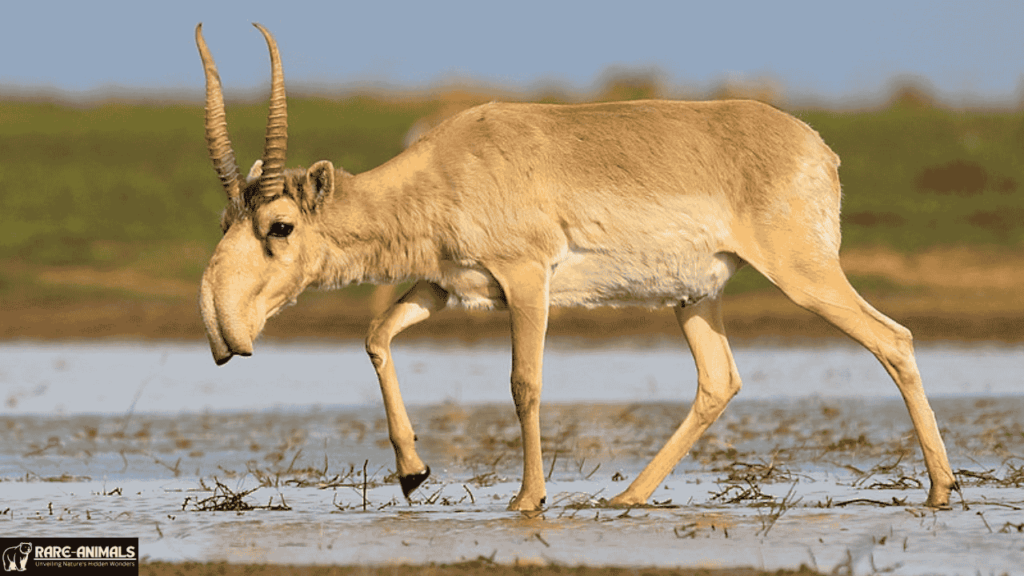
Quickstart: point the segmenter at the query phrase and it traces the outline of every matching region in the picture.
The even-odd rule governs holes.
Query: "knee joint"
[[[891,347],[887,349],[883,349],[881,354],[876,354],[884,363],[889,365],[899,373],[904,374],[910,371],[916,371],[916,363],[914,359],[914,351],[913,338],[911,332],[906,328],[899,324],[893,323],[893,335]]]
[[[742,387],[742,383],[739,377],[735,372],[731,372],[726,378],[713,380],[705,378],[698,379],[698,395],[695,407],[700,414],[713,420],[719,416],[731,399],[737,395]]]
[[[386,338],[381,337],[377,332],[372,330],[365,340],[365,349],[374,367],[378,371],[384,367],[387,363],[389,355],[389,343]]]

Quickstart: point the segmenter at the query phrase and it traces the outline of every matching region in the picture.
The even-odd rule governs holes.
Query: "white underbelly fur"
[[[654,256],[608,252],[582,251],[570,249],[566,255],[553,269],[549,296],[550,306],[558,307],[636,306],[654,308],[694,302],[719,293],[741,262],[736,256],[726,253],[689,253],[682,255],[660,253]],[[503,309],[507,307],[502,290],[492,275],[482,267],[461,265],[447,262],[440,277],[432,280],[450,292],[448,306],[475,309]]]
[[[608,252],[581,252],[570,250],[565,260],[557,265],[551,280],[550,299],[552,306],[566,307],[577,306],[591,307],[604,306],[638,306],[652,308],[675,305],[681,302],[692,303],[720,292],[739,264],[738,258],[726,253],[712,254],[689,253],[684,256],[668,253],[651,255]]]

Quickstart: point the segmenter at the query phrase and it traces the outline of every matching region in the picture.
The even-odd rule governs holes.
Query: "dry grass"
[[[235,492],[214,477],[215,486],[212,490],[212,495],[205,498],[186,497],[182,505],[182,511],[211,512],[243,512],[257,510],[290,511],[291,507],[285,502],[283,495],[279,495],[281,504],[273,504],[273,498],[265,505],[256,505],[249,502],[244,499],[258,489],[256,488]],[[209,490],[204,484],[204,489]]]

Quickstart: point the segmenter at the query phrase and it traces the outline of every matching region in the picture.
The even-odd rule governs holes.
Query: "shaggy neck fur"
[[[325,206],[320,226],[323,239],[324,261],[318,284],[322,287],[331,288],[357,283],[389,284],[436,275],[448,234],[441,222],[445,207],[432,204],[428,199],[435,200],[440,196],[429,192],[439,184],[424,170],[407,171],[409,161],[393,161],[369,172],[354,176],[341,170],[336,171],[334,198]]]

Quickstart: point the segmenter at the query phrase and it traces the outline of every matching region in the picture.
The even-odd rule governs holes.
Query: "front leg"
[[[524,455],[522,485],[519,493],[510,503],[509,510],[533,511],[541,509],[545,503],[546,494],[542,460],[539,411],[542,382],[542,362],[548,315],[549,269],[540,264],[504,264],[490,270],[502,287],[509,310],[512,342],[512,363],[511,388],[518,418],[520,422]]]
[[[409,326],[424,320],[432,313],[445,307],[449,294],[439,286],[425,281],[417,283],[403,296],[372,322],[366,341],[366,349],[377,373],[385,407],[390,440],[395,451],[399,478],[406,499],[429,476],[430,470],[417,455],[414,444],[416,437],[402,400],[397,378],[391,355],[390,345],[393,337]]]

